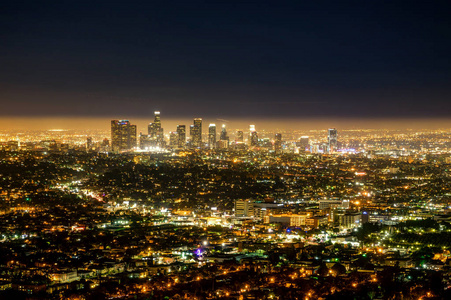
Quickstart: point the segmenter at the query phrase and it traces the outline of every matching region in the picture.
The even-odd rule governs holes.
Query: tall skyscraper
[[[175,148],[177,148],[179,143],[178,134],[177,130],[170,133],[170,135],[169,146],[174,149]]]
[[[258,146],[258,136],[257,132],[255,128],[255,125],[250,125],[249,131],[249,145],[252,147]]]
[[[189,140],[189,144],[190,148],[193,148],[194,147],[193,142],[193,137],[195,133],[194,125],[190,125],[189,132],[190,136]]]
[[[274,147],[275,153],[280,153],[282,149],[282,135],[281,133],[277,133],[275,134],[275,138]]]
[[[154,123],[149,123],[148,126],[148,134],[150,138],[151,136],[151,138],[156,136],[154,128]]]
[[[227,141],[229,141],[229,138],[227,134],[226,125],[224,124],[223,123],[220,136],[220,140]]]
[[[335,128],[331,128],[329,129],[328,130],[328,152],[331,153],[337,151],[338,147],[338,134],[336,129]]]
[[[161,128],[161,120],[160,113],[159,111],[155,111],[154,114],[154,124],[156,128]]]
[[[164,147],[164,131],[162,127],[161,126],[161,121],[160,112],[155,110],[154,115],[154,122],[149,124],[148,127],[148,134],[153,145],[154,146]]]
[[[220,135],[219,148],[224,149],[228,149],[229,145],[229,137],[227,133],[226,126],[227,125],[223,124],[222,127]]]
[[[137,139],[136,125],[131,125],[128,120],[111,120],[111,134],[112,148],[113,152],[119,152],[132,149],[132,148],[136,147],[136,137]]]
[[[303,151],[310,151],[309,136],[301,136],[300,141],[299,139],[299,144],[298,144],[300,149],[298,150]]]
[[[212,123],[212,124],[209,125],[208,143],[208,147],[211,149],[217,148],[216,147],[216,125]]]
[[[200,118],[196,118],[195,117],[193,126],[190,128],[191,142],[191,146],[194,148],[201,148],[202,146],[202,119]]]
[[[238,130],[236,132],[236,143],[243,143],[244,141],[244,136],[243,131],[239,130]]]
[[[184,125],[177,125],[178,144],[178,148],[182,149],[185,148],[186,142],[186,126]]]
[[[245,148],[244,140],[244,136],[243,131],[239,130],[238,129],[235,133],[235,144],[234,146],[236,150],[244,150]]]

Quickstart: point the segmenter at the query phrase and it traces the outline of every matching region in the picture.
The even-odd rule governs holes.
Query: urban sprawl
[[[227,123],[211,124],[205,129],[201,118],[195,118],[192,125],[178,125],[175,130],[165,134],[159,112],[155,112],[153,121],[142,134],[127,120],[111,120],[111,131],[92,130],[0,131],[0,299],[380,299],[451,299],[451,130],[324,129],[320,130],[258,130],[258,124],[232,131]]]

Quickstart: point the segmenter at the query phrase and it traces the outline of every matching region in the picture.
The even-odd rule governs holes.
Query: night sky
[[[158,110],[170,117],[293,117],[428,118],[443,118],[451,114],[451,40],[450,1],[300,1],[275,1],[2,1],[0,7],[0,115],[5,116],[100,116],[145,117]]]

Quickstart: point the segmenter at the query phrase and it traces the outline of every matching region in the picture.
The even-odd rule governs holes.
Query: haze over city
[[[421,118],[408,118],[404,119],[394,118],[367,119],[351,118],[286,118],[282,119],[270,118],[250,118],[237,119],[231,118],[227,120],[219,117],[204,118],[206,123],[211,122],[221,124],[225,122],[231,130],[247,128],[251,124],[256,124],[260,129],[269,130],[325,130],[329,127],[333,126],[342,129],[396,129],[400,130],[411,129],[442,129],[451,127],[451,119],[442,118],[444,119],[436,118],[429,119]],[[86,130],[93,129],[106,131],[110,129],[109,121],[112,119],[129,119],[138,126],[138,131],[146,132],[148,123],[152,121],[153,116],[151,110],[147,118],[119,115],[108,117],[87,118],[77,117],[6,117],[0,119],[0,130],[7,131],[42,130],[62,129],[65,130]],[[174,130],[178,124],[188,124],[192,123],[192,118],[185,117],[177,118],[166,117],[165,112],[162,112],[163,122],[164,127],[168,130]]]

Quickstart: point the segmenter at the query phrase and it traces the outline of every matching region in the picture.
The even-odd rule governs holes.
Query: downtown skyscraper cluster
[[[245,143],[244,134],[242,130],[235,131],[235,140],[231,144],[226,125],[222,124],[218,140],[218,136],[216,124],[210,123],[208,127],[208,135],[205,142],[202,135],[203,131],[203,122],[202,118],[193,118],[193,124],[189,126],[189,137],[187,137],[187,126],[184,124],[178,124],[176,130],[169,132],[168,136],[165,140],[164,131],[161,121],[161,115],[159,111],[154,111],[154,121],[147,125],[147,134],[140,133],[137,137],[137,132],[136,125],[132,125],[128,120],[111,120],[111,151],[117,153],[138,149],[145,151],[150,150],[176,149],[180,150],[185,149],[228,149],[231,147],[236,150],[243,150],[247,149],[256,150],[262,148],[266,149],[271,148],[277,154],[283,153],[284,143],[281,133],[275,133],[273,142],[267,139],[260,139],[255,125],[249,125],[247,143]],[[339,150],[338,134],[336,128],[329,128],[327,134],[327,142],[320,146],[317,150],[325,153],[333,153]],[[302,136],[296,144],[300,151],[310,150],[309,140],[309,136]]]
[[[146,135],[141,133],[137,138],[136,129],[136,125],[131,125],[128,120],[111,120],[111,131],[112,151],[117,153],[131,150],[137,146],[141,149],[158,148],[164,149],[167,146],[164,137],[164,130],[161,125],[161,117],[159,111],[154,111],[154,121],[148,125],[148,131]],[[177,125],[177,130],[169,133],[169,147],[173,149],[200,149],[204,147],[202,136],[202,118],[194,118],[193,123],[189,128],[189,140],[187,140],[186,131],[186,125],[182,124]],[[225,125],[223,125],[220,136],[220,140],[216,142],[216,124],[210,124],[209,129],[209,135],[207,147],[211,149],[218,148],[228,148],[229,139]]]

